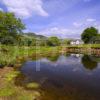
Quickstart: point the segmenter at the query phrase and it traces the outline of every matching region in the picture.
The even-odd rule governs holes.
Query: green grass
[[[7,84],[6,85],[6,86],[2,88],[0,88],[0,97],[7,97],[12,95],[16,92],[15,91],[12,87]]]
[[[37,46],[39,47],[32,46],[28,47],[29,46],[16,46],[4,45],[0,45],[0,67],[10,66],[8,67],[14,66],[17,64],[15,63],[20,63],[21,64],[27,60],[28,60],[28,57],[33,56],[34,56],[33,59],[37,59],[35,58],[34,58],[37,53],[37,55],[40,54],[48,54],[50,52],[60,52],[58,51],[62,48],[60,47],[47,47],[49,46],[45,47],[41,47]]]
[[[21,62],[19,63],[23,62],[22,63],[26,61],[27,59],[26,60],[23,58],[27,57],[26,58],[35,54],[48,54],[52,52],[52,53],[59,52],[63,47],[60,46],[56,47],[52,47],[46,46],[42,47],[36,46],[38,47],[32,46],[27,47],[29,46],[16,46],[4,45],[0,45],[0,66],[14,66],[16,63]],[[75,46],[70,45],[66,45],[65,47],[69,47],[82,48],[100,48],[100,44],[85,44],[81,45],[73,45]],[[21,58],[19,59],[20,61],[17,60],[17,58]]]
[[[81,48],[100,48],[100,44],[83,44],[81,45],[68,45],[65,47],[75,47],[78,48],[76,47]]]
[[[21,73],[18,71],[11,71],[11,72],[6,74],[5,76],[5,80],[10,82],[11,81],[19,74]]]

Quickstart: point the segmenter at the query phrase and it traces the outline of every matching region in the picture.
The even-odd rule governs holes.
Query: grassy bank
[[[32,57],[36,57],[36,53],[37,55],[39,54],[43,54],[47,55],[45,54],[49,55],[49,53],[61,52],[60,51],[64,49],[62,48],[87,48],[85,49],[92,48],[100,48],[100,44],[91,44],[93,45],[89,44],[84,44],[82,45],[67,45],[63,47],[59,46],[58,47],[56,46],[57,47],[43,46],[16,46],[4,45],[0,45],[0,67],[7,66],[15,66],[13,65],[19,62],[23,62],[25,59],[23,58],[27,58],[31,56]]]
[[[60,47],[41,47],[37,46],[39,47],[31,46],[27,47],[29,46],[14,46],[0,45],[0,67],[8,65],[6,66],[12,66],[17,62],[19,62],[16,60],[22,60],[23,57],[35,56],[33,55],[38,54],[43,54],[41,53],[45,54],[43,53],[56,52],[58,51],[62,48]]]
[[[68,45],[65,47],[69,47],[82,48],[100,48],[100,44],[83,44],[81,45]]]

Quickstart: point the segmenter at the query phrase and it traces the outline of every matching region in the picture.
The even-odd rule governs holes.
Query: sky
[[[2,11],[11,12],[15,13],[16,17],[17,17],[21,18],[23,23],[26,25],[26,30],[25,28],[24,32],[32,32],[43,35],[48,36],[56,36],[62,38],[80,38],[81,34],[85,28],[93,26],[100,30],[100,0],[0,0],[0,10]]]

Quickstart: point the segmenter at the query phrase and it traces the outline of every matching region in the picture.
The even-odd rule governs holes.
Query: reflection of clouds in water
[[[60,56],[60,57],[57,62],[58,64],[69,65],[69,64],[74,65],[79,63],[80,61],[81,63],[81,58],[77,58],[69,57],[68,58],[64,56]]]
[[[74,67],[72,71],[74,72],[81,71],[81,68],[79,67],[75,67],[75,69]]]
[[[98,63],[98,67],[96,68],[100,69],[100,63]]]
[[[63,55],[58,58],[57,61],[54,62],[49,60],[46,58],[41,59],[39,60],[40,62],[49,63],[55,66],[60,65],[58,64],[62,65],[60,64],[66,65],[73,64],[77,64],[81,62],[81,60],[82,54],[71,54],[71,56],[69,57],[67,57]]]
[[[93,72],[90,71],[86,74],[90,76],[93,75]]]
[[[82,69],[79,67],[79,65],[81,61],[81,57],[78,56],[78,57],[75,57],[75,54],[73,56],[67,57],[66,56],[62,55],[57,59],[57,61],[54,62],[53,61],[51,61],[46,58],[44,58],[39,60],[41,62],[46,64],[49,64],[51,67],[62,67],[62,64],[63,66],[69,67],[69,65],[73,72],[74,71],[75,73],[76,71],[80,71]],[[73,56],[74,56],[74,57]],[[70,65],[71,65],[71,66]]]
[[[73,65],[77,64],[81,62],[81,57],[77,57],[73,58],[73,56],[75,56],[74,54],[71,58],[71,56],[69,57],[63,56],[63,55],[59,57],[57,61],[54,62],[49,60],[46,58],[44,58],[39,60],[40,62],[49,63],[51,65],[55,66],[55,67],[59,65],[63,65],[61,64],[66,65],[71,65],[69,64]]]
[[[96,71],[92,69],[96,69],[95,65],[94,67],[95,63],[93,62],[90,61],[92,60],[86,59],[88,56],[83,56],[82,54],[72,54],[68,57],[63,55],[59,56],[57,60],[56,61],[52,61],[46,58],[41,58],[43,59],[38,60],[41,64],[40,63],[40,67],[42,63],[49,64],[52,68],[57,67],[61,68],[62,66],[66,66],[67,69],[67,67],[70,68],[73,72],[82,71],[83,70],[87,73],[91,73],[91,69],[93,74],[94,71]],[[82,58],[84,58],[85,57],[85,59],[82,60]],[[81,63],[81,67],[79,66]],[[84,61],[84,63],[81,62]],[[99,66],[98,68],[100,68]]]
[[[73,57],[77,59],[77,63],[78,61],[80,64],[81,60],[82,56],[83,58],[83,54],[71,54],[71,57]]]
[[[83,54],[71,54],[71,56],[78,58],[83,56]]]
[[[38,61],[46,63],[48,63],[52,62],[45,58],[41,59]]]
[[[49,64],[54,66],[55,67],[59,66],[58,65],[57,62],[53,62],[45,58],[44,58],[40,60],[40,62],[49,63]]]
[[[56,67],[59,65],[55,63],[53,64],[55,68]]]

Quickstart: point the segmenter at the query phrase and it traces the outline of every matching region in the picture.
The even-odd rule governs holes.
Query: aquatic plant
[[[35,89],[39,88],[39,84],[34,82],[30,83],[29,83],[25,86],[28,88]]]

